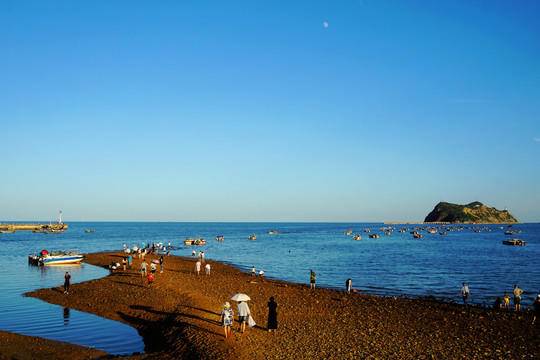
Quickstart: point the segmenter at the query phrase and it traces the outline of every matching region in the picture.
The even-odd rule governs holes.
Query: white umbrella
[[[249,296],[245,294],[241,293],[238,293],[231,297],[231,300],[239,302],[246,301],[247,301],[251,300]]]

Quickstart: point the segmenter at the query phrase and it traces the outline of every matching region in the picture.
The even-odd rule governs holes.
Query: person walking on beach
[[[249,307],[246,301],[242,301],[238,303],[237,308],[238,306],[238,311],[240,327],[240,333],[244,333],[249,316],[251,315]]]
[[[515,311],[520,311],[521,309],[521,296],[523,292],[523,291],[521,288],[520,289],[516,283],[514,286],[513,294],[514,296],[514,303]]]
[[[70,282],[71,276],[68,271],[67,273],[66,271],[64,278],[64,294],[69,294]]]
[[[147,264],[145,260],[143,260],[141,264],[140,269],[141,275],[143,278],[147,276]]]
[[[256,269],[254,265],[251,270],[251,276],[255,277],[256,275]]]
[[[131,269],[133,260],[133,258],[131,254],[129,254],[127,258],[127,264],[129,269]]]
[[[200,259],[202,264],[206,263],[205,262],[205,255],[204,251],[201,251],[200,254]]]
[[[122,261],[123,271],[126,271],[127,262],[127,258],[125,257],[123,257]]]
[[[221,314],[221,321],[222,325],[224,328],[225,338],[227,338],[232,335],[232,326],[234,319],[234,315],[233,311],[229,302],[226,302],[223,307]]]
[[[160,273],[163,273],[164,267],[164,258],[162,254],[159,259],[160,269]]]
[[[310,289],[315,289],[316,285],[316,273],[312,270],[310,270]]]
[[[274,297],[270,297],[268,304],[267,302],[268,310],[267,328],[269,332],[271,332],[277,330],[278,324],[278,318],[277,309],[278,305],[275,301]]]
[[[467,305],[467,302],[469,298],[470,294],[470,292],[468,284],[464,282],[465,283],[462,283],[461,293],[463,300],[464,305]]]
[[[350,278],[348,278],[345,283],[346,291],[349,295],[351,293],[352,289],[352,279]]]
[[[201,266],[201,262],[202,261],[198,260],[195,265],[195,269],[198,276],[200,274]]]
[[[211,270],[211,266],[210,263],[207,263],[205,266],[205,273],[206,275],[210,275]]]

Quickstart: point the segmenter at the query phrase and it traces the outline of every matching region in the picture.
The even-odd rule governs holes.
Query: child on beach
[[[211,267],[210,263],[207,263],[205,266],[205,271],[206,275],[210,275]]]
[[[143,277],[147,276],[147,265],[146,261],[143,260],[140,267],[141,276]]]
[[[152,274],[156,274],[154,273],[156,272],[157,268],[156,264],[153,262],[151,262],[150,269]]]
[[[221,313],[221,321],[222,325],[224,328],[225,338],[228,338],[231,334],[232,336],[232,326],[234,318],[234,314],[230,304],[229,302],[226,302],[223,307],[223,309]]]
[[[510,295],[505,291],[503,299],[503,302],[502,307],[505,309],[509,309],[510,305]]]
[[[147,276],[147,281],[149,287],[154,281],[155,279],[155,277],[153,273],[149,273]]]
[[[201,262],[202,261],[198,260],[195,265],[195,269],[198,276],[200,274],[201,266]]]

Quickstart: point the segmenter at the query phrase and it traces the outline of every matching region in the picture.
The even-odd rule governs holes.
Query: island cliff
[[[438,203],[432,211],[427,216],[423,222],[439,222],[462,223],[516,223],[519,221],[506,210],[499,210],[493,207],[489,207],[477,201],[464,205],[462,205],[443,202]]]

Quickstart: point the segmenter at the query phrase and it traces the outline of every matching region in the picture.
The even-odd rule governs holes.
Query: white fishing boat
[[[47,250],[43,250],[37,255],[29,255],[28,259],[29,263],[36,265],[55,265],[76,264],[80,263],[83,259],[85,257],[78,252],[74,251],[64,251],[48,252]]]

